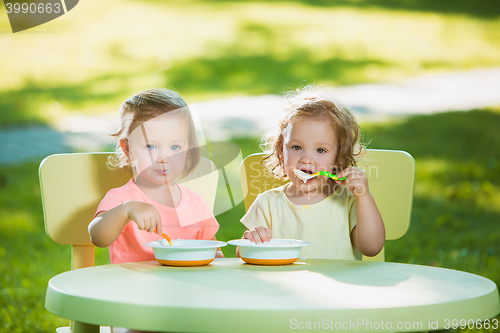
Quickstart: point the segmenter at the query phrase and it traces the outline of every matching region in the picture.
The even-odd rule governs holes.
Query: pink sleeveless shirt
[[[109,190],[99,205],[96,214],[110,210],[127,201],[139,201],[151,204],[157,208],[161,217],[163,232],[167,233],[173,239],[199,239],[208,240],[213,238],[219,229],[219,225],[202,196],[178,184],[181,194],[181,199],[177,207],[168,207],[150,199],[145,193],[141,191],[131,179],[128,183],[121,187]],[[153,249],[141,244],[163,238],[154,233],[139,230],[135,222],[131,220],[124,228],[115,242],[109,246],[110,263],[118,263],[155,260]]]

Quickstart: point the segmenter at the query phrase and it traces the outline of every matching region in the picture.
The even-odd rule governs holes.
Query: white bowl
[[[226,242],[207,240],[181,240],[183,239],[172,240],[172,246],[169,245],[167,240],[163,239],[158,239],[160,240],[142,244],[146,246],[152,247],[157,261],[164,265],[177,266],[199,266],[208,264],[214,260],[218,246],[219,247],[227,246]]]
[[[247,239],[232,240],[227,243],[239,247],[239,253],[242,260],[250,264],[267,265],[282,265],[294,263],[299,258],[300,252],[302,247],[310,245],[312,243],[306,241],[293,239],[280,239],[274,238],[269,241],[271,242],[259,243],[252,242]]]

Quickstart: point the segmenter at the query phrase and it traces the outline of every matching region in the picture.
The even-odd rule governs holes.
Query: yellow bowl
[[[226,242],[206,240],[181,240],[183,239],[172,240],[172,246],[169,246],[168,242],[164,239],[160,239],[156,241],[142,244],[146,246],[152,247],[157,261],[163,265],[176,266],[197,266],[206,265],[210,263],[214,260],[218,246],[219,247],[227,246]]]
[[[239,247],[240,258],[247,263],[261,265],[281,265],[290,264],[298,260],[300,253],[302,247],[310,245],[312,243],[306,241],[293,239],[280,239],[274,238],[269,241],[271,242],[261,243],[252,242],[247,239],[232,240],[227,243]]]

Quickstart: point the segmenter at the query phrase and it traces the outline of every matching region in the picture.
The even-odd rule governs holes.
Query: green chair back
[[[367,174],[370,190],[376,202],[385,224],[386,232],[386,240],[394,240],[403,236],[409,229],[411,216],[416,167],[415,161],[411,155],[404,151],[390,150],[367,149],[366,153],[358,163],[358,167],[362,168]],[[240,167],[240,177],[243,186],[244,202],[247,211],[259,193],[283,185],[288,181],[281,181],[274,178],[262,169],[261,163],[264,153],[258,153],[246,157]],[[363,257],[363,260],[376,261],[384,261],[386,256],[383,249],[376,257]]]

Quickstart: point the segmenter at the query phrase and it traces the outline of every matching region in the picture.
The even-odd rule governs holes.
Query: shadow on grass
[[[172,87],[184,96],[197,95],[213,96],[223,94],[227,95],[242,94],[275,94],[310,83],[318,83],[334,85],[343,85],[357,83],[366,81],[365,68],[369,65],[389,68],[393,65],[374,60],[349,61],[341,58],[333,58],[322,61],[314,61],[309,53],[296,53],[284,60],[272,55],[240,55],[232,50],[238,49],[237,45],[223,53],[232,55],[215,58],[197,58],[178,63],[164,73],[166,87]],[[25,126],[36,124],[46,124],[54,115],[50,105],[56,101],[66,110],[92,109],[93,105],[105,105],[112,102],[109,110],[118,109],[121,102],[130,96],[131,90],[127,88],[126,80],[133,80],[134,76],[103,76],[75,85],[44,86],[33,82],[27,82],[22,89],[0,92],[0,127]]]
[[[285,59],[280,59],[272,55],[239,55],[234,51],[227,51],[223,53],[232,55],[215,58],[198,58],[179,63],[164,73],[168,84],[185,93],[196,93],[200,92],[211,93],[217,92],[255,94],[274,94],[307,84],[319,82],[335,86],[366,82],[365,69],[367,65],[376,65],[382,67],[389,67],[393,65],[375,60],[368,60],[352,61],[339,58],[333,58],[322,61],[313,60],[311,54],[305,52],[292,54]]]
[[[24,126],[36,124],[45,124],[50,117],[50,103],[57,102],[68,108],[78,108],[85,105],[110,102],[129,95],[130,91],[123,86],[122,82],[130,78],[130,76],[102,76],[84,82],[80,84],[68,85],[47,86],[30,81],[26,82],[23,88],[16,90],[4,91],[0,92],[0,127],[20,126]],[[114,108],[118,110],[119,104]]]
[[[397,123],[367,125],[362,128],[365,141],[370,143],[371,148],[401,149],[409,152],[418,160],[442,160],[450,166],[446,174],[439,175],[448,181],[471,180],[488,180],[500,185],[500,138],[496,130],[500,125],[500,112],[491,110],[477,110],[466,112],[451,112],[428,115],[417,115]]]
[[[432,12],[444,14],[458,14],[478,17],[481,18],[496,18],[500,13],[500,2],[493,0],[480,0],[476,1],[464,0],[442,0],[438,1],[430,0],[371,0],[367,1],[353,0],[338,0],[334,1],[328,0],[270,0],[267,2],[278,3],[300,3],[315,7],[326,7],[330,8],[341,7],[350,7],[363,9],[376,8],[399,11],[400,10],[427,12]],[[235,2],[232,0],[216,0],[217,2]],[[256,2],[252,0],[241,0],[238,2]]]
[[[212,95],[256,94],[274,94],[311,83],[318,83],[334,85],[343,85],[366,82],[365,68],[369,65],[375,65],[381,68],[390,68],[393,64],[372,60],[351,61],[336,57],[322,61],[316,61],[310,52],[296,52],[282,59],[274,55],[251,55],[239,54],[240,45],[236,43],[222,53],[228,55],[216,58],[196,58],[177,63],[164,73],[166,87],[172,87],[184,96],[195,95]],[[27,82],[22,89],[0,92],[0,127],[25,126],[36,124],[44,124],[55,115],[51,109],[51,104],[56,101],[67,110],[90,109],[94,106],[113,102],[111,109],[118,109],[121,102],[130,96],[131,92],[127,84],[127,80],[133,80],[135,76],[131,75],[103,76],[74,85],[45,86],[39,83]],[[265,43],[274,44],[274,36],[262,39]],[[256,27],[246,27],[251,30]]]

